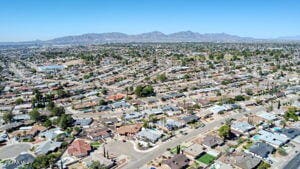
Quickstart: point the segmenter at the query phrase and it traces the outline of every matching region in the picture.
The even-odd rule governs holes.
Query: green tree
[[[223,137],[224,138],[229,138],[230,136],[230,126],[226,124],[222,126],[221,126],[218,131],[219,132],[219,136]]]
[[[286,126],[286,120],[281,120],[280,123],[284,129]]]
[[[49,101],[47,105],[47,109],[51,111],[51,109],[52,111],[55,106],[55,103],[53,101]]]
[[[108,91],[108,89],[106,88],[102,88],[101,92],[103,95],[107,95]]]
[[[99,105],[107,105],[108,103],[103,99],[102,99],[99,101]]]
[[[45,100],[46,100],[38,89],[34,89],[33,93],[34,93],[35,96],[36,97],[32,98],[32,107],[42,108],[45,107]]]
[[[41,116],[38,110],[37,109],[33,109],[33,110],[29,112],[30,119],[35,121],[39,121],[41,117]]]
[[[103,164],[102,164],[98,161],[92,161],[92,162],[89,167],[89,169],[107,169],[107,167]]]
[[[2,117],[5,123],[10,123],[11,122],[13,118],[13,114],[11,112],[7,112],[3,114],[3,117]]]
[[[15,101],[17,105],[19,105],[25,102],[24,101],[22,98],[19,98]]]
[[[289,110],[285,112],[284,116],[285,120],[290,120],[291,119],[295,121],[298,121],[298,117],[296,113],[296,108],[292,107],[287,109]]]
[[[288,155],[286,151],[281,147],[277,149],[278,154],[282,155],[280,156],[284,156]]]
[[[60,116],[65,113],[65,111],[64,107],[60,106],[61,107],[54,107],[51,112],[51,115],[54,116]]]
[[[251,96],[252,94],[253,96],[253,93],[252,89],[246,89],[246,94]]]
[[[72,119],[71,115],[63,114],[58,120],[58,124],[60,128],[65,129],[71,126],[72,126],[73,122],[73,117]]]
[[[179,144],[176,148],[176,153],[179,154],[180,154],[181,150],[181,146]]]
[[[43,124],[43,126],[47,127],[51,127],[52,125],[52,124],[51,120],[47,119]]]
[[[261,162],[257,168],[258,169],[267,169],[271,167],[271,165],[263,161],[264,162]]]
[[[37,72],[36,69],[32,68],[31,67],[31,72],[34,74]]]
[[[143,94],[140,96],[145,97],[150,96],[155,94],[154,89],[151,85],[148,85],[144,87],[141,94]]]
[[[240,95],[236,95],[238,96],[235,96],[234,100],[237,101],[244,101],[245,100],[244,96]]]
[[[143,87],[139,85],[135,88],[134,94],[135,93],[136,96],[141,97],[142,95],[142,93]]]
[[[165,73],[161,74],[157,76],[157,80],[162,81],[160,82],[165,82],[167,79],[167,77]]]
[[[50,164],[49,158],[45,155],[39,155],[41,156],[37,156],[33,163],[33,168],[37,169],[42,168],[48,168],[48,167]]]
[[[60,98],[64,98],[69,96],[69,93],[62,89],[60,89],[56,91],[57,97]]]
[[[48,102],[54,99],[54,94],[50,93],[52,94],[46,94],[45,97]]]
[[[43,155],[37,156],[32,164],[32,167],[35,169],[42,169],[40,168],[44,169],[48,168],[53,165],[54,165],[54,164],[58,158],[59,156],[60,158],[61,154],[60,152],[55,152],[57,153],[52,153],[47,155]]]

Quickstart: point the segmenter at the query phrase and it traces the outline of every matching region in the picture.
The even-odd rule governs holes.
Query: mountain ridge
[[[46,42],[53,43],[69,44],[84,43],[107,43],[142,42],[242,42],[254,40],[254,38],[244,37],[222,33],[201,34],[197,32],[188,31],[184,31],[167,34],[157,31],[150,32],[132,35],[116,32],[107,33],[93,34],[86,34],[80,35],[55,38]]]
[[[0,45],[28,45],[32,44],[41,45],[45,44],[56,45],[70,45],[93,44],[116,43],[145,42],[221,42],[226,43],[263,42],[300,42],[300,36],[294,36],[280,37],[272,39],[260,39],[249,37],[243,37],[235,35],[224,33],[206,33],[202,34],[197,32],[187,31],[183,31],[167,34],[163,33],[159,31],[153,31],[149,32],[131,35],[123,33],[117,32],[95,33],[89,33],[78,35],[73,35],[60,37],[48,40],[40,41],[42,40],[19,42],[0,42]]]

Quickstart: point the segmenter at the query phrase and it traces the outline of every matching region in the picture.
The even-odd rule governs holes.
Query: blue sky
[[[0,5],[0,41],[22,41],[39,39],[44,40],[67,35],[75,35],[87,33],[120,32],[134,34],[152,31],[160,31],[166,33],[170,33],[189,30],[201,33],[218,33],[223,32],[243,36],[248,36],[260,38],[269,38],[281,36],[300,35],[300,1],[296,0],[1,0]]]

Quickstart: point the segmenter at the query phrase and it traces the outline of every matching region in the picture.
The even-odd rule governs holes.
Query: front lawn
[[[247,150],[248,149],[253,145],[253,142],[249,140],[248,140],[243,147],[243,148]]]
[[[100,143],[96,141],[94,142],[93,142],[89,145],[91,145],[91,147],[95,148],[99,148],[101,144],[102,143]]]
[[[203,155],[196,159],[198,162],[201,162],[208,165],[212,163],[213,163],[213,162],[216,158],[213,156],[206,153],[206,154]]]

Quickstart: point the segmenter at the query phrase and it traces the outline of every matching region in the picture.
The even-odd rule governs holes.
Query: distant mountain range
[[[242,37],[234,35],[223,33],[210,33],[202,34],[195,32],[190,31],[186,31],[178,32],[170,34],[165,34],[161,32],[155,31],[153,32],[145,33],[134,35],[130,35],[122,33],[117,32],[105,33],[92,33],[80,35],[70,36],[61,37],[49,40],[43,41],[14,42],[1,42],[0,45],[41,45],[45,44],[54,45],[69,45],[92,44],[115,43],[143,42],[211,42],[236,43],[249,42],[247,43],[256,42],[296,42],[294,41],[300,42],[300,36],[286,37],[282,37],[274,39],[257,39],[249,37]]]
[[[76,36],[70,36],[58,38],[47,41],[48,43],[57,44],[74,44],[81,43],[79,44],[102,43],[115,43],[138,42],[238,42],[251,41],[255,39],[251,38],[248,38],[231,35],[223,33],[209,34],[202,34],[190,31],[180,32],[170,34],[166,34],[156,31],[152,32],[135,35],[129,35],[115,32],[111,33],[91,34],[87,34]]]
[[[298,36],[292,36],[280,37],[277,39],[286,40],[299,41],[300,41],[300,35]]]

